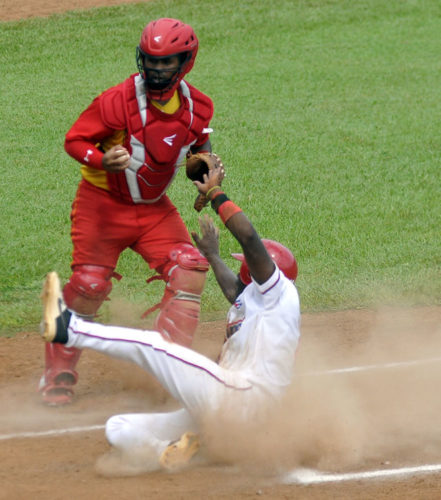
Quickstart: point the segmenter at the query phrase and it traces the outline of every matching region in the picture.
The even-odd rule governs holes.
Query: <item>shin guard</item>
[[[155,328],[165,337],[183,346],[190,347],[199,321],[201,295],[204,287],[207,272],[209,268],[209,263],[196,248],[187,244],[182,244],[175,248],[170,254],[171,265],[166,275],[166,288],[160,306],[160,312],[155,321]]]
[[[64,300],[68,308],[86,319],[93,319],[102,303],[108,296],[112,288],[111,277],[122,278],[111,269],[100,266],[84,265],[74,266],[72,275],[64,287],[63,292]],[[46,343],[45,348],[45,370],[40,382],[39,389],[42,394],[44,403],[53,406],[60,406],[71,402],[73,395],[73,386],[77,383],[78,374],[75,368],[80,357],[81,350],[67,347],[62,344]]]
[[[45,358],[46,366],[44,374],[41,379],[39,389],[42,394],[43,400],[46,404],[53,406],[60,406],[72,402],[73,391],[72,387],[77,383],[78,378],[78,374],[75,369],[81,354],[81,350],[67,347],[63,344],[51,343],[45,343]]]

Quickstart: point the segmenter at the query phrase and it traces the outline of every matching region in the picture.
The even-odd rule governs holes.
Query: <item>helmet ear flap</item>
[[[292,280],[296,280],[298,273],[298,265],[295,257],[289,249],[280,243],[276,241],[267,239],[261,239],[268,252],[270,256],[287,278]]]
[[[252,279],[250,274],[249,269],[245,261],[243,261],[239,272],[239,277],[243,284],[247,285],[251,283]]]
[[[236,253],[232,253],[231,256],[242,263],[239,272],[239,277],[243,284],[246,285],[250,284],[252,280],[251,277],[248,266],[246,262],[243,254]]]
[[[142,77],[144,80],[145,78],[144,59],[144,54],[142,50],[139,45],[136,48],[136,61],[139,73]]]

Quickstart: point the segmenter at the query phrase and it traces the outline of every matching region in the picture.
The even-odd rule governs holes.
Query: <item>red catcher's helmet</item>
[[[140,42],[136,50],[136,56],[138,69],[145,82],[148,95],[152,98],[158,100],[167,100],[172,97],[180,82],[187,73],[192,69],[198,50],[198,40],[192,27],[179,20],[170,18],[161,18],[147,24],[142,33]],[[157,80],[149,79],[144,66],[144,59],[147,57],[154,59],[166,58],[171,56],[179,56],[180,63],[178,69],[172,77],[159,83]]]
[[[269,255],[288,279],[295,280],[298,274],[298,265],[294,256],[290,250],[279,242],[267,239],[261,239]],[[240,278],[243,283],[247,285],[252,282],[248,267],[243,254],[233,253],[231,255],[242,263],[239,273]]]

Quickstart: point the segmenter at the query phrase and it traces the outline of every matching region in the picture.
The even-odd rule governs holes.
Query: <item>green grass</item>
[[[441,5],[435,0],[355,0],[291,1],[224,0],[221,10],[217,0],[147,2],[18,22],[0,23],[1,94],[0,99],[0,146],[2,153],[0,195],[0,331],[5,334],[36,326],[39,320],[39,290],[46,271],[57,269],[63,280],[68,278],[71,253],[69,212],[79,178],[79,166],[63,152],[64,135],[78,115],[98,93],[136,71],[134,52],[143,26],[152,18],[169,16],[183,19],[194,26],[200,41],[199,55],[188,80],[213,98],[215,105],[213,144],[227,166],[226,192],[246,211],[262,236],[279,240],[294,250],[301,270],[297,282],[304,311],[372,307],[380,303],[412,305],[441,303],[441,194],[439,117],[441,113],[439,86],[441,75]],[[162,296],[162,283],[144,284],[151,273],[136,254],[124,252],[117,269],[125,278],[114,286],[113,300],[103,308],[104,321],[112,317],[112,307],[120,297],[141,310],[155,303]],[[192,208],[195,190],[181,171],[169,192],[191,230],[197,227],[197,215]],[[210,272],[203,298],[203,317],[222,317],[227,307]],[[239,247],[226,230],[221,231],[221,253],[236,270],[239,264],[228,256]]]

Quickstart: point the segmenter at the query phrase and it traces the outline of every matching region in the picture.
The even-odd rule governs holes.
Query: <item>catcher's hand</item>
[[[197,153],[195,154],[188,154],[186,162],[186,174],[189,179],[193,181],[198,181],[202,183],[204,182],[204,174],[208,174],[210,170],[220,168],[219,185],[220,185],[225,175],[224,166],[219,156],[213,153]],[[205,195],[200,193],[197,197],[194,203],[194,207],[196,211],[200,212],[203,207],[207,205],[209,200]]]

